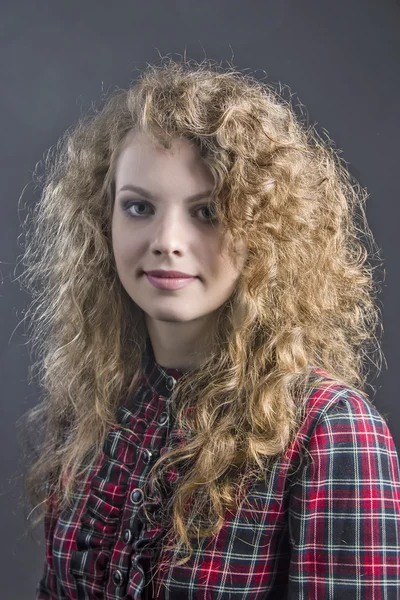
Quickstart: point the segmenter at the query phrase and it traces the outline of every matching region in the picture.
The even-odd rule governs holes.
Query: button
[[[173,390],[176,383],[176,380],[171,376],[169,376],[166,381],[166,386],[169,391],[171,391]]]
[[[168,414],[165,412],[164,412],[160,414],[157,421],[160,426],[165,425],[168,421]]]
[[[135,488],[131,493],[131,500],[133,504],[138,505],[142,503],[143,501],[143,493],[141,489],[139,488]]]
[[[149,464],[151,460],[153,455],[151,451],[149,449],[145,449],[143,452],[143,462],[144,460],[145,464]]]
[[[113,580],[116,585],[119,586],[123,583],[124,579],[124,577],[121,571],[119,570],[115,570],[113,573]]]
[[[123,534],[123,541],[127,544],[128,544],[132,541],[133,535],[130,529],[125,529],[125,530]]]

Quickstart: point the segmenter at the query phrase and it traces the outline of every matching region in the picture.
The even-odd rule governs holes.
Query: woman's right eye
[[[146,206],[147,204],[146,202],[140,201],[135,201],[127,200],[122,202],[123,210],[127,212],[130,216],[138,216],[138,214],[130,211],[130,207],[140,205]],[[144,214],[141,212],[139,212],[139,214]]]

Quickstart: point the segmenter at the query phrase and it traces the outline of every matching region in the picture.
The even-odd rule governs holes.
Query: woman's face
[[[185,139],[174,139],[171,150],[155,146],[145,133],[129,132],[127,143],[117,161],[115,177],[115,199],[112,222],[112,242],[117,271],[121,282],[129,296],[145,313],[147,324],[164,321],[184,324],[198,320],[200,325],[230,297],[247,257],[247,249],[242,245],[239,250],[238,270],[232,265],[222,247],[220,225],[211,221],[213,214],[207,204],[212,201],[211,193],[213,188],[214,180],[210,170],[202,160],[196,147]],[[180,271],[196,277],[183,288],[172,290],[160,289],[154,286],[144,272],[158,269]],[[201,194],[205,196],[195,199],[190,197]],[[130,185],[143,190],[129,189]]]

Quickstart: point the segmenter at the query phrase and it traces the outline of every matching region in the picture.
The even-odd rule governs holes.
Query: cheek
[[[115,217],[112,228],[112,242],[113,250],[116,261],[122,262],[126,262],[131,254],[131,257],[133,252],[132,243],[134,238],[131,232],[129,233],[120,221],[119,217]]]
[[[115,235],[115,233],[113,230],[112,241],[112,247],[114,255],[116,260],[118,259],[121,253],[121,240],[119,236]]]
[[[131,258],[129,258],[131,255],[131,251],[127,242],[120,238],[115,239],[117,240],[113,239],[113,251],[116,264],[119,270],[127,267]]]

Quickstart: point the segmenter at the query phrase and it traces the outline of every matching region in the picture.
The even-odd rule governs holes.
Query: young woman
[[[364,361],[373,344],[382,357],[374,332],[379,320],[371,268],[359,232],[374,244],[363,210],[365,192],[353,182],[337,154],[312,128],[301,123],[292,108],[272,86],[230,68],[168,60],[146,69],[130,89],[114,91],[101,109],[80,119],[46,158],[42,195],[35,209],[31,236],[26,247],[24,281],[30,293],[39,281],[39,290],[27,314],[31,316],[31,338],[39,351],[38,369],[44,392],[40,404],[29,413],[28,427],[41,439],[26,482],[37,523],[43,516],[46,542],[44,569],[37,587],[36,600],[153,599],[387,599],[397,599],[400,582],[400,475],[398,454],[386,422],[367,396]]]

